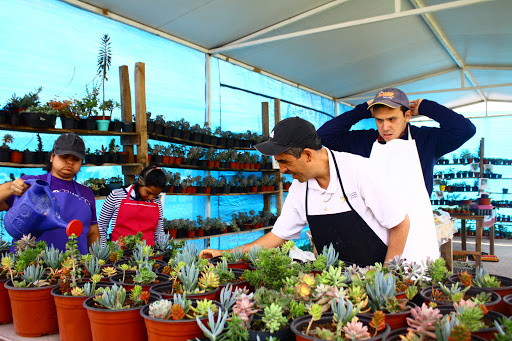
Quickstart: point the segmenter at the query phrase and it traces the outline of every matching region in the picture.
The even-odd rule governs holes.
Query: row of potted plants
[[[254,193],[275,191],[277,181],[277,177],[264,174],[260,178],[253,174],[246,177],[240,172],[237,173],[228,180],[225,176],[221,175],[218,179],[212,176],[207,176],[203,177],[199,176],[193,177],[190,175],[183,179],[181,178],[181,174],[177,172],[166,172],[169,186],[166,190],[167,193],[187,193],[192,194],[197,193],[216,194],[239,193]],[[287,181],[285,186],[287,190],[291,183]]]
[[[210,127],[206,124],[202,127],[198,124],[192,125],[183,118],[176,121],[165,121],[164,115],[158,115],[153,119],[148,111],[147,116],[147,127],[148,133],[157,135],[157,139],[164,140],[168,137],[170,142],[174,138],[185,140],[190,142],[207,144],[223,148],[231,148],[236,147],[249,148],[255,144],[265,141],[268,137],[259,135],[250,131],[243,133],[234,133],[230,131],[223,131],[219,126],[213,132]]]
[[[223,222],[221,218],[214,218],[198,216],[195,220],[187,219],[168,219],[164,218],[164,230],[169,234],[171,238],[190,238],[206,236],[251,229],[266,227],[275,223],[277,216],[267,211],[261,211],[257,213],[252,210],[248,212],[234,213],[230,222]]]
[[[167,237],[157,239],[158,251],[146,245],[139,236],[127,236],[116,243],[93,244],[88,255],[78,256],[73,236],[63,254],[29,238],[23,238],[17,246],[17,253],[2,256],[2,275],[10,279],[4,284],[9,292],[48,287],[46,283],[56,278],[58,283],[54,285],[54,302],[61,297],[70,301],[79,297],[83,304],[59,314],[60,304],[56,305],[58,329],[63,340],[83,340],[66,328],[65,317],[70,317],[72,311],[81,314],[81,328],[88,327],[95,340],[162,340],[166,339],[183,340],[204,336],[211,340],[253,340],[275,337],[284,341],[294,337],[298,340],[401,340],[400,335],[407,340],[481,340],[477,336],[487,339],[510,340],[512,328],[505,316],[510,316],[512,279],[490,275],[481,267],[473,274],[466,273],[450,274],[441,258],[423,265],[409,264],[398,258],[388,263],[361,268],[340,261],[332,246],[324,248],[314,262],[293,262],[288,253],[295,245],[291,241],[272,249],[252,248],[246,252],[239,250],[211,260],[199,259],[194,244],[178,245]],[[21,316],[14,306],[18,304],[14,294],[9,298],[13,307],[12,316],[16,321]],[[16,332],[38,334],[32,324],[20,331],[15,325]],[[56,332],[55,323],[52,329],[46,329],[44,333]],[[108,280],[107,287],[95,287]],[[157,259],[165,254],[169,257],[164,261]],[[82,283],[89,277],[91,282]]]
[[[220,151],[214,148],[188,147],[186,145],[172,144],[166,146],[157,144],[153,146],[148,146],[149,158],[149,162],[160,163],[164,165],[190,165],[205,168],[240,169],[271,169],[272,166],[270,157],[248,152],[243,152],[239,153],[235,150],[228,150]]]

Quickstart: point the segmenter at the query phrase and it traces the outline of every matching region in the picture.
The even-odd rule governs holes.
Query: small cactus
[[[170,309],[170,315],[173,320],[180,320],[184,319],[186,315],[184,311],[183,307],[178,304],[173,304]]]

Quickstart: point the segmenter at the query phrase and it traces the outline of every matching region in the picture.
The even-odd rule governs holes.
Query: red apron
[[[142,239],[146,240],[147,244],[152,246],[155,244],[154,235],[155,229],[157,228],[159,217],[159,210],[158,205],[153,202],[149,203],[144,201],[140,201],[130,200],[130,194],[133,188],[133,185],[128,192],[126,198],[121,201],[117,217],[115,226],[112,233],[112,241],[116,241],[121,236],[134,235],[140,231],[143,235]]]

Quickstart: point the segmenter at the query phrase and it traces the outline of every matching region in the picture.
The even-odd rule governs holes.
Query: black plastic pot
[[[42,113],[23,112],[23,117],[25,124],[26,125],[31,127],[46,128],[55,127],[56,120],[56,116]]]
[[[76,129],[78,125],[78,120],[74,119],[76,118],[60,117],[62,125],[62,129]]]
[[[120,121],[110,121],[109,126],[109,131],[112,131],[121,132],[122,128],[122,124],[124,124]]]
[[[133,129],[134,125],[133,122],[125,123],[124,122],[121,124],[121,128],[123,132],[132,132],[135,130]]]

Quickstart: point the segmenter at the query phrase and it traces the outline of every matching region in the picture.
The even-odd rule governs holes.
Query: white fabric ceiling
[[[347,103],[356,104],[372,97],[378,89],[389,86],[397,86],[407,92],[411,98],[430,98],[450,107],[485,101],[512,101],[512,0],[255,0],[61,0],[133,25],[141,24],[148,30],[155,29],[191,43],[201,50],[233,59]],[[236,41],[261,30],[266,30],[243,42],[250,43],[262,39],[356,20],[360,22],[346,27],[246,46],[236,46]],[[472,86],[476,90],[440,91]],[[226,50],[226,45],[233,42],[235,48]],[[423,8],[426,13],[417,14]],[[389,20],[378,20],[378,16]]]

